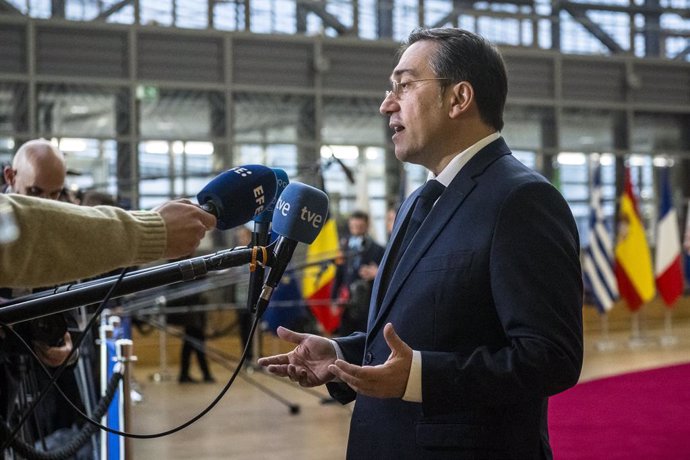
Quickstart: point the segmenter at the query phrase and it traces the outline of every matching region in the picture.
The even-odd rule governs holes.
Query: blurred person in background
[[[355,331],[365,330],[374,277],[375,278],[384,253],[384,248],[375,242],[369,234],[369,216],[365,211],[356,210],[349,215],[347,225],[349,236],[341,242],[341,251],[345,256],[340,264],[336,265],[336,271],[331,294],[331,298],[345,304],[340,325],[337,331],[339,335],[347,335]]]

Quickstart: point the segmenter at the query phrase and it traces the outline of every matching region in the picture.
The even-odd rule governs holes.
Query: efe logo
[[[264,210],[265,206],[265,194],[263,186],[259,186],[253,189],[253,194],[257,207],[255,210],[255,215],[259,214]]]
[[[246,177],[252,174],[252,171],[247,169],[243,167],[237,167],[230,170],[242,177]]]

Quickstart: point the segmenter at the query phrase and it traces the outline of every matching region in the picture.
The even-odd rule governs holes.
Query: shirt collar
[[[433,173],[429,172],[427,180],[434,179],[438,180],[443,186],[448,187],[453,180],[460,171],[464,165],[468,163],[472,157],[478,153],[483,148],[501,137],[500,132],[494,132],[474,144],[456,155],[449,163],[439,174],[440,175],[434,177]]]

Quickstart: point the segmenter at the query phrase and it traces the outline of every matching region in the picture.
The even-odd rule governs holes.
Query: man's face
[[[24,163],[20,168],[6,171],[5,176],[14,193],[25,195],[57,200],[63,188],[65,179],[64,168],[51,166],[42,167],[38,167],[34,164]]]
[[[349,231],[352,236],[362,236],[366,234],[368,227],[367,221],[363,219],[359,218],[350,218],[348,221],[348,227]]]
[[[380,113],[390,117],[389,125],[394,132],[392,139],[395,146],[395,155],[401,161],[419,164],[431,169],[439,159],[448,154],[447,133],[449,126],[449,101],[445,100],[440,88],[442,81],[438,80],[429,65],[430,59],[435,53],[438,45],[431,41],[425,40],[414,43],[406,49],[391,76],[391,80],[401,84],[399,94],[388,94],[380,106]]]

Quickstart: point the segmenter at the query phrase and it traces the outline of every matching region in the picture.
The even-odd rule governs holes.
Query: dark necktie
[[[411,240],[417,232],[436,201],[446,188],[441,183],[433,179],[426,182],[421,191],[417,199],[406,229],[404,237],[396,255],[396,265],[402,255],[408,246]]]
[[[412,212],[400,232],[404,232],[402,239],[399,237],[395,240],[400,243],[392,247],[388,258],[388,262],[384,268],[383,277],[379,294],[379,300],[385,295],[391,276],[398,264],[400,258],[430,211],[434,204],[445,188],[439,181],[433,179],[426,182],[416,200]]]

